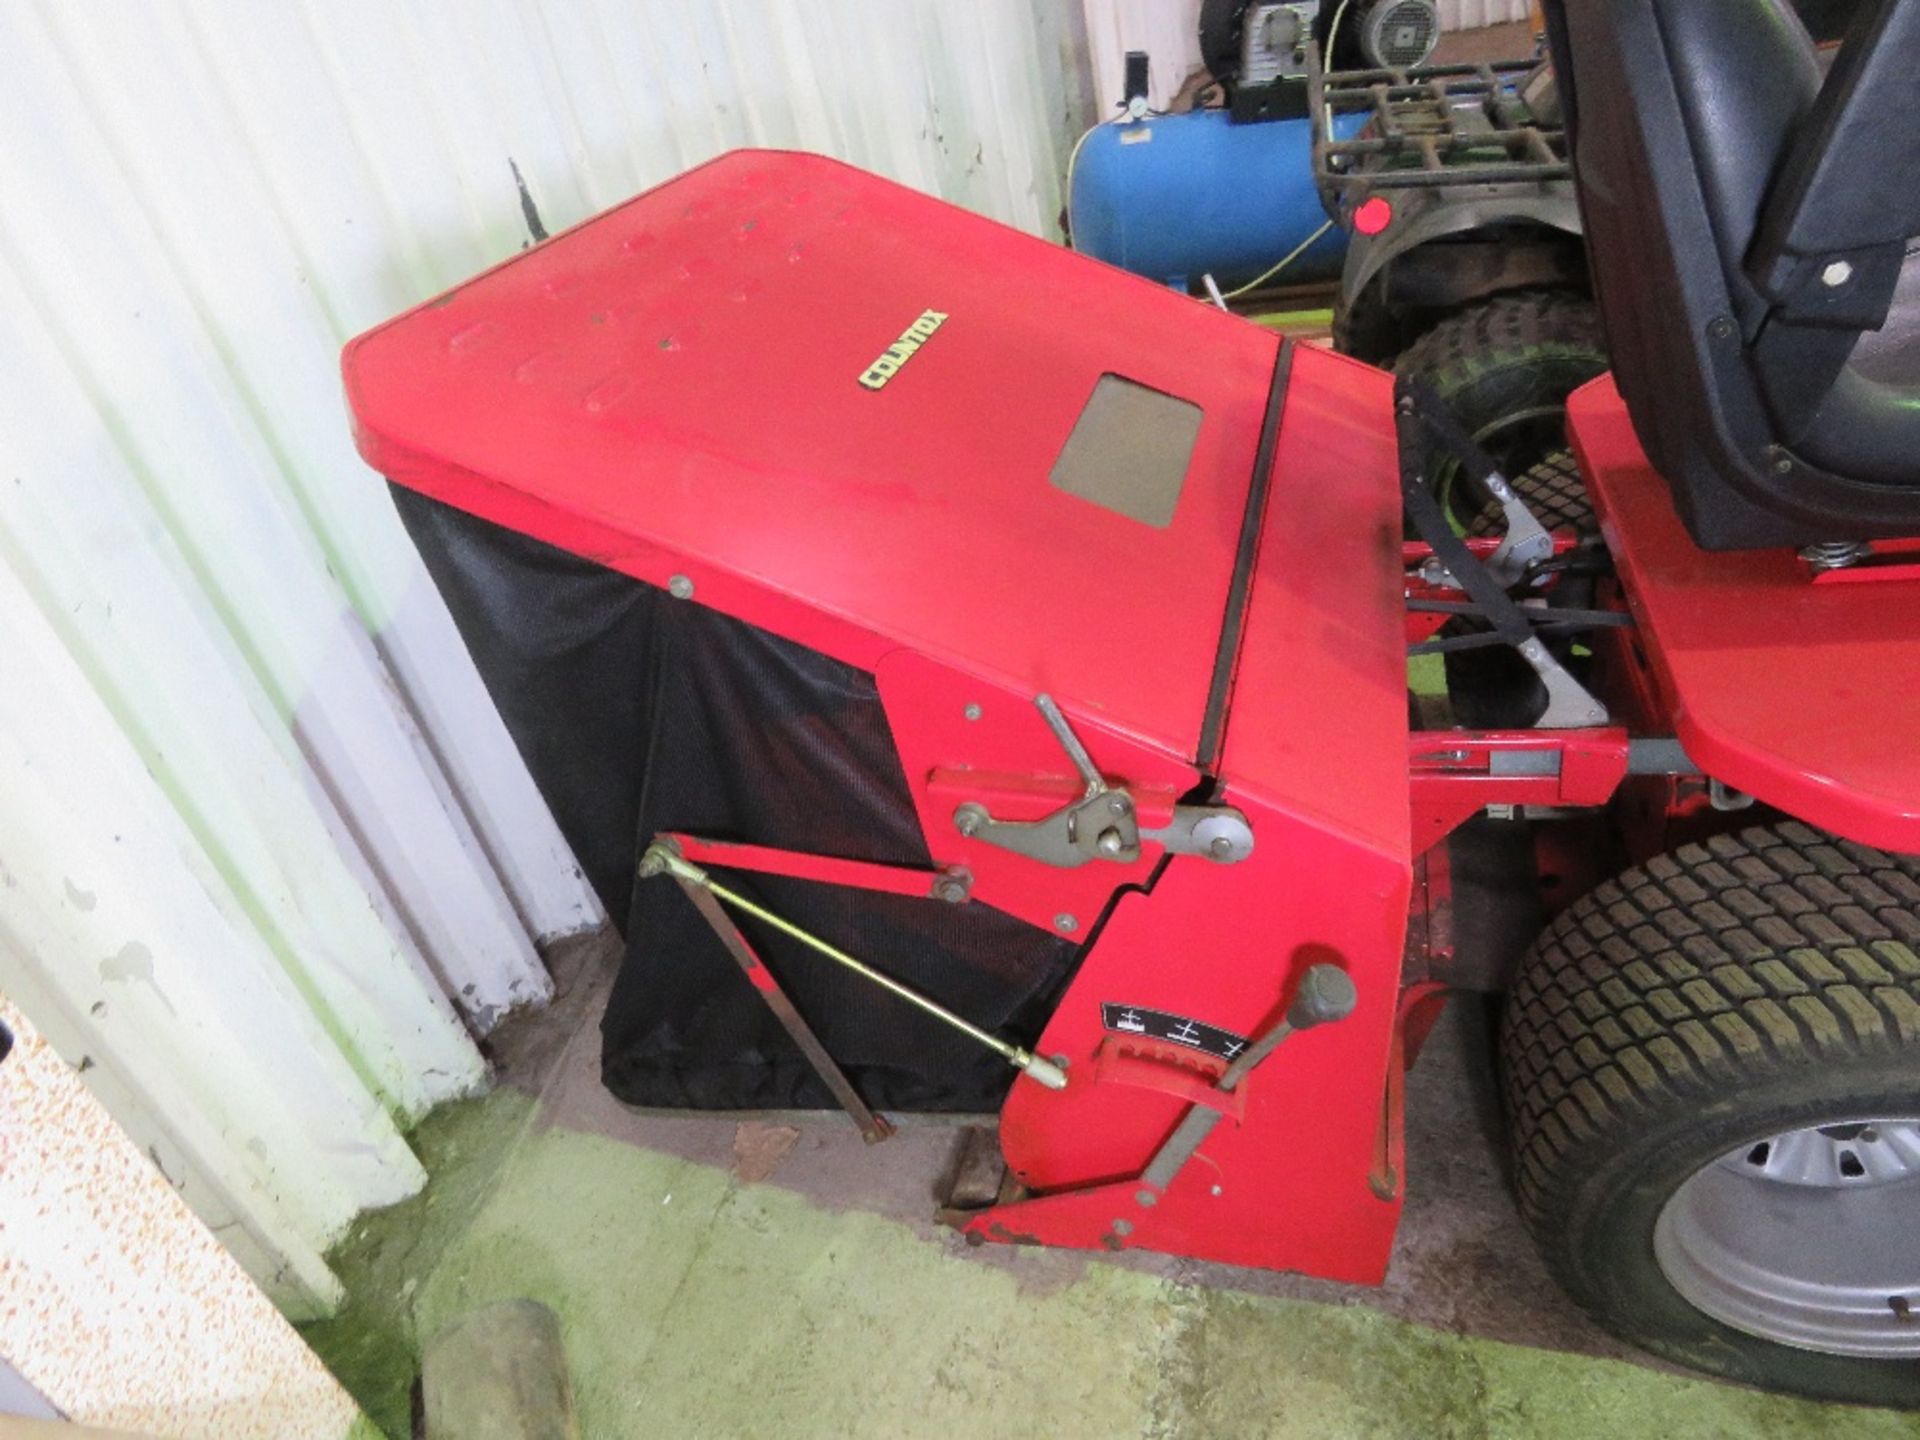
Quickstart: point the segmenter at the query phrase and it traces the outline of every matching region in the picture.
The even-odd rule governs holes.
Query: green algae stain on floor
[[[1911,1416],[1815,1404],[1631,1365],[1432,1331],[1360,1306],[1332,1308],[1207,1291],[1195,1322],[1183,1335],[1181,1423],[1166,1433],[1188,1440],[1249,1434],[1291,1439],[1327,1436],[1388,1440],[1618,1440],[1624,1436],[1667,1440],[1883,1440],[1920,1435],[1920,1421]]]
[[[593,1436],[648,1433],[723,1436],[996,1435],[1037,1423],[1041,1434],[1120,1435],[1133,1430],[1154,1385],[1154,1341],[1131,1312],[1138,1279],[1109,1268],[1044,1301],[1022,1295],[1016,1277],[983,1268],[888,1221],[857,1214],[827,1215],[777,1188],[737,1186],[725,1173],[570,1137],[549,1136],[526,1159],[526,1180],[487,1211],[420,1297],[423,1332],[475,1305],[512,1294],[545,1301],[561,1315],[584,1431]],[[588,1284],[576,1255],[594,1255]]]
[[[356,1400],[380,1434],[403,1439],[411,1434],[412,1391],[422,1339],[414,1324],[414,1296],[448,1248],[461,1236],[509,1176],[508,1164],[519,1152],[535,1111],[533,1101],[504,1089],[484,1098],[453,1103],[437,1110],[408,1138],[433,1179],[425,1191],[401,1204],[368,1214],[327,1258],[350,1298],[341,1312],[331,1319],[300,1325],[301,1334]]]
[[[744,1185],[727,1171],[593,1136],[537,1129],[526,1100],[501,1095],[438,1116],[419,1138],[437,1177],[427,1196],[373,1218],[335,1258],[357,1298],[352,1310],[307,1334],[389,1435],[407,1435],[407,1392],[420,1342],[471,1307],[520,1296],[547,1303],[561,1318],[584,1431],[590,1440],[649,1435],[826,1437],[999,1436],[1358,1440],[1585,1440],[1636,1434],[1690,1440],[1755,1436],[1794,1440],[1916,1440],[1914,1417],[1818,1406],[1635,1367],[1435,1332],[1360,1306],[1329,1306],[1190,1287],[1094,1260],[1061,1285],[1023,1283],[1055,1257],[1030,1255],[1002,1264],[871,1214],[826,1211],[775,1185]]]

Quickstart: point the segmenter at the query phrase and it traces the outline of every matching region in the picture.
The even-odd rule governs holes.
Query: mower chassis
[[[1920,850],[1920,707],[1882,703],[1920,657],[1913,612],[1880,598],[1898,584],[1817,583],[1791,558],[1703,556],[1688,547],[1608,385],[1589,387],[1574,407],[1580,446],[1653,665],[1619,725],[1575,731],[1408,733],[1404,651],[1409,624],[1391,379],[1326,351],[1287,348],[1255,327],[877,179],[810,156],[723,156],[356,340],[345,361],[361,453],[392,480],[868,670],[875,677],[935,868],[919,877],[741,845],[734,864],[993,906],[1082,943],[1080,964],[1035,1049],[1068,1073],[1064,1090],[1016,1078],[999,1120],[1009,1182],[999,1203],[951,1219],[979,1240],[1165,1252],[1367,1283],[1382,1279],[1401,1203],[1400,1076],[1433,1006],[1402,963],[1414,858],[1487,805],[1599,806],[1635,770],[1636,736],[1680,742],[1718,777],[1811,822],[1872,843]],[[1204,412],[1176,508],[1157,526],[1045,479],[1102,377],[1119,375]],[[1126,800],[1142,838],[1118,854],[1039,857],[994,840],[1102,797]],[[1292,1035],[1231,1089],[1219,1083],[1242,1048],[1278,1036],[1312,966],[1344,970],[1358,1001],[1340,1022]],[[1229,813],[1251,829],[1252,846],[1221,861],[1155,844],[1182,813]],[[1183,1165],[1153,1164],[1196,1107],[1222,1117]],[[1034,702],[1049,694],[1090,756],[1091,786]]]

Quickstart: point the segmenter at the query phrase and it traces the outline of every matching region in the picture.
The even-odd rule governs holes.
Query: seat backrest
[[[1550,0],[1546,15],[1563,94],[1593,276],[1619,385],[1647,453],[1672,486],[1683,520],[1706,549],[1730,549],[1920,533],[1920,393],[1870,378],[1849,364],[1857,340],[1885,322],[1909,236],[1920,233],[1920,116],[1910,102],[1920,56],[1920,2],[1865,0],[1824,83],[1812,41],[1784,0]]]

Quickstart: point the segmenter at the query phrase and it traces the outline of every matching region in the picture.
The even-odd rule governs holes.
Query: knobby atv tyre
[[[1858,1117],[1920,1116],[1920,857],[1890,856],[1787,821],[1683,847],[1607,882],[1557,916],[1524,962],[1505,1010],[1501,1048],[1520,1210],[1551,1270],[1577,1301],[1612,1331],[1664,1357],[1734,1379],[1820,1398],[1906,1407],[1920,1406],[1920,1358],[1873,1359],[1796,1348],[1721,1324],[1682,1298],[1655,1255],[1654,1232],[1663,1208],[1688,1179],[1717,1160],[1774,1136]],[[1885,1262],[1892,1273],[1913,1250],[1897,1244]]]
[[[1240,67],[1241,33],[1248,0],[1203,0],[1200,10],[1198,32],[1201,57],[1210,74],[1216,81],[1236,78]]]
[[[1475,304],[1438,323],[1404,351],[1394,366],[1398,376],[1424,379],[1469,434],[1474,435],[1510,479],[1566,447],[1565,404],[1571,391],[1604,371],[1608,363],[1596,308],[1586,297],[1564,291],[1536,290],[1503,294]],[[1473,519],[1480,495],[1455,494],[1458,462],[1435,447],[1422,467],[1432,485],[1464,525]]]

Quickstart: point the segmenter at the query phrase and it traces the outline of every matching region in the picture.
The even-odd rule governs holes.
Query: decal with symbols
[[[1231,1061],[1245,1049],[1249,1042],[1244,1036],[1181,1016],[1148,1008],[1109,1003],[1102,1003],[1103,1024],[1111,1032],[1175,1044]]]

